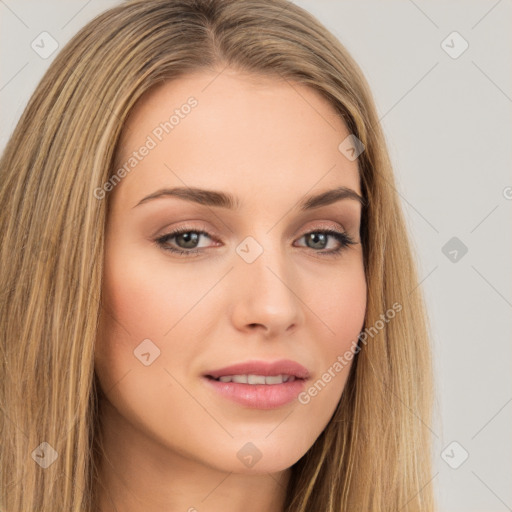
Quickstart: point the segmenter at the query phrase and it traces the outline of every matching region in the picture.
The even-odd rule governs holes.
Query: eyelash
[[[185,228],[179,228],[157,238],[154,241],[156,245],[166,251],[186,257],[194,257],[190,255],[202,253],[203,249],[192,249],[188,250],[172,248],[165,245],[170,240],[175,237],[185,233],[195,233],[213,239],[206,231],[199,229]],[[337,256],[351,245],[357,244],[347,233],[329,229],[319,229],[310,231],[301,236],[300,238],[313,234],[322,234],[329,235],[336,239],[341,244],[339,248],[327,251],[321,250],[312,250],[324,256],[331,257]]]

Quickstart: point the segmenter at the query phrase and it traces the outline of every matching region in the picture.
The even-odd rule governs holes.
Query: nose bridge
[[[236,263],[241,267],[242,276],[247,276],[248,280],[255,281],[255,285],[260,284],[265,287],[280,288],[288,280],[292,270],[289,262],[280,241],[268,234],[259,234],[257,239],[253,236],[247,236],[238,246],[236,250],[239,257],[242,261]]]
[[[258,324],[265,326],[267,330],[279,331],[283,332],[291,326],[299,323],[301,319],[301,303],[294,290],[293,281],[294,270],[281,243],[275,237],[264,235],[257,235],[258,239],[254,236],[247,236],[236,248],[238,261],[236,263],[237,271],[238,289],[235,319],[239,324],[244,326]]]

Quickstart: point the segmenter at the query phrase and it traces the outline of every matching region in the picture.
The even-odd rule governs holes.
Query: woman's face
[[[102,312],[95,364],[101,387],[106,396],[105,420],[125,444],[141,442],[147,455],[164,464],[173,457],[230,472],[276,472],[289,467],[305,454],[328,423],[340,399],[350,368],[350,361],[340,370],[340,360],[362,330],[366,304],[366,287],[360,238],[361,206],[357,198],[329,195],[315,202],[309,198],[344,187],[361,196],[357,160],[347,158],[338,146],[351,134],[327,101],[305,86],[240,74],[228,69],[220,74],[201,72],[158,86],[137,104],[125,127],[118,155],[119,183],[112,181],[103,188],[112,188],[106,238]]]

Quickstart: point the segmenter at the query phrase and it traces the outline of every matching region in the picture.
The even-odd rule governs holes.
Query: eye
[[[199,242],[202,238],[211,238],[209,234],[204,230],[192,229],[184,227],[172,231],[156,239],[155,241],[159,247],[170,252],[185,255],[196,254],[203,251],[198,250]],[[177,248],[169,244],[174,239],[173,245],[177,246]]]
[[[183,227],[177,229],[157,238],[154,242],[161,248],[175,254],[191,257],[200,253],[208,246],[200,246],[200,241],[204,239],[213,239],[208,232],[200,229],[195,229]],[[320,229],[322,230],[310,231],[297,240],[305,239],[306,243],[306,248],[314,249],[314,252],[327,256],[337,255],[350,245],[356,244],[347,233],[330,229]],[[331,239],[337,242],[338,246],[325,251]]]
[[[304,238],[308,248],[319,249],[322,251],[315,251],[328,256],[338,254],[350,245],[357,244],[347,233],[330,229],[323,229],[306,233],[301,239]],[[329,239],[333,239],[339,243],[338,247],[327,251],[324,250],[328,244]]]

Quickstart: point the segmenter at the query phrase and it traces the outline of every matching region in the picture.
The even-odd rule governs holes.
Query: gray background
[[[364,71],[373,92],[397,176],[398,188],[417,254],[421,286],[426,299],[432,329],[438,393],[436,418],[430,426],[435,440],[434,477],[424,485],[434,485],[441,511],[487,512],[512,510],[512,357],[511,223],[512,195],[511,156],[512,58],[512,1],[412,1],[296,0],[329,28],[349,50]],[[46,30],[62,47],[83,24],[118,1],[90,0],[60,2],[0,0],[0,102],[2,117],[0,144],[3,148],[28,99],[56,52],[43,59],[30,45]],[[463,47],[464,39],[469,46],[460,56],[453,58]],[[455,31],[463,38],[448,35]],[[469,249],[464,255],[461,243]]]

